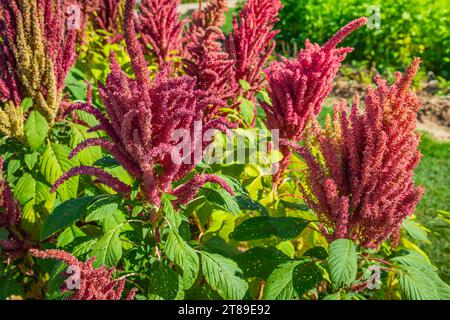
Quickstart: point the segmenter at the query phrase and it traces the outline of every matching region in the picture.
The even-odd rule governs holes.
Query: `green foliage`
[[[450,240],[450,234],[448,224],[441,218],[436,213],[440,210],[450,211],[450,179],[450,175],[446,174],[450,171],[450,143],[437,141],[427,133],[422,135],[421,139],[420,150],[424,156],[415,171],[415,182],[425,187],[425,193],[416,210],[417,218],[416,220],[432,231],[427,235],[432,243],[420,243],[420,247],[428,252],[432,261],[439,267],[439,274],[443,277],[446,282],[450,281],[450,264],[448,260],[448,243]]]
[[[70,126],[71,126],[70,145],[71,148],[75,148],[78,144],[87,139],[91,138],[95,138],[99,137],[99,133],[94,133],[88,132],[86,127],[79,124],[71,123]],[[80,152],[77,156],[81,164],[86,165],[92,165],[94,162],[102,157],[102,152],[100,147],[92,147],[84,150]]]
[[[90,196],[75,199],[71,199],[67,201],[56,207],[52,214],[48,216],[43,225],[40,238],[44,240],[56,232],[62,229],[71,225],[75,222],[81,219],[85,213],[88,206],[96,197]]]
[[[42,144],[44,142],[48,132],[49,128],[48,124],[44,116],[39,112],[33,109],[30,113],[25,123],[24,129],[28,144],[29,144],[32,149],[37,150]]]
[[[419,224],[410,218],[409,218],[404,221],[402,226],[409,236],[413,239],[419,241],[425,241],[429,242],[429,240],[427,236],[427,231]]]
[[[60,177],[67,171],[76,166],[79,162],[75,159],[69,159],[69,154],[71,150],[68,146],[56,143],[54,144],[48,144],[46,149],[41,158],[40,169],[41,173],[49,184],[53,185],[57,180]],[[78,188],[78,177],[75,177],[65,182],[59,187],[57,191],[63,201],[76,197]]]
[[[314,263],[302,260],[298,261],[293,261],[282,264],[274,270],[267,280],[267,284],[263,298],[270,300],[286,300],[297,299],[309,290],[314,288],[322,278],[322,273]]]
[[[110,215],[118,210],[121,199],[115,195],[106,195],[102,196],[98,196],[94,200],[90,202],[86,209],[86,213],[85,222],[89,222],[102,220],[108,218]]]
[[[336,289],[342,286],[347,286],[351,284],[356,278],[357,270],[358,269],[357,260],[356,246],[351,240],[345,239],[339,239],[334,241],[330,245],[329,250],[330,254],[328,259],[329,263],[330,278],[333,286]]]
[[[199,267],[200,267],[198,254],[189,246],[177,232],[171,229],[169,232],[165,248],[167,256],[170,260],[174,262],[182,269],[183,273],[183,284],[185,289],[189,289],[193,284],[197,277],[199,272]]]
[[[130,60],[126,52],[125,45],[123,40],[112,43],[108,42],[107,39],[110,35],[104,32],[96,32],[89,27],[86,32],[87,42],[86,40],[87,46],[83,47],[79,57],[75,66],[86,79],[94,83],[100,81],[104,82],[109,72],[109,57],[111,53],[114,53],[119,64],[129,71],[130,69]]]
[[[150,283],[148,290],[149,294],[149,298],[153,300],[173,300],[182,299],[182,281],[180,276],[174,271],[166,265],[162,265],[153,272],[154,278]]]
[[[392,259],[396,264],[398,268],[400,285],[402,290],[407,298],[413,300],[450,300],[450,287],[440,279],[436,272],[436,268],[429,263],[423,256],[415,252],[410,252],[406,255],[397,257]]]
[[[289,257],[280,251],[273,247],[264,248],[260,247],[255,247],[250,249],[235,256],[234,259],[238,264],[242,271],[245,278],[251,278],[256,277],[260,279],[267,279],[269,276],[277,266],[283,263],[290,261]]]
[[[296,292],[300,297],[304,294],[310,290],[315,288],[322,279],[322,272],[317,266],[314,262],[306,261],[301,263],[294,268],[292,278],[293,276],[293,287]]]
[[[217,207],[235,215],[239,214],[240,210],[239,206],[236,200],[226,191],[222,189],[213,189],[205,188],[201,191],[204,195],[206,200],[213,205]]]
[[[328,254],[325,248],[321,246],[317,246],[307,250],[303,255],[304,256],[312,257],[317,259],[322,260],[326,259],[328,256]]]
[[[239,300],[243,298],[248,288],[248,283],[243,279],[241,277],[242,272],[234,261],[217,254],[213,254],[205,252],[200,252],[202,273],[208,283],[223,299],[234,300]]]
[[[351,35],[343,42],[342,46],[350,46],[356,48],[347,58],[355,61],[364,61],[367,66],[376,65],[379,70],[385,70],[388,66],[397,69],[401,69],[411,62],[413,56],[421,56],[426,71],[431,71],[448,79],[450,75],[450,32],[448,27],[450,16],[449,12],[450,4],[448,0],[441,1],[423,0],[389,0],[368,2],[361,0],[334,1],[330,0],[313,1],[283,0],[285,6],[281,12],[278,27],[281,31],[278,38],[292,47],[295,43],[300,50],[306,39],[322,44],[334,34],[341,27],[350,21],[361,16],[369,17],[375,13],[374,8],[379,7],[381,16],[380,29],[365,27]]]
[[[272,272],[267,281],[267,285],[264,291],[263,299],[274,300],[283,300],[298,299],[298,295],[294,288],[293,281],[293,275],[294,269],[302,262],[298,261],[292,261],[281,265]]]
[[[300,218],[288,217],[281,217],[277,218],[269,217],[254,217],[246,220],[236,228],[230,236],[233,239],[237,241],[244,241],[262,239],[268,238],[274,236],[284,239],[290,239],[294,238],[300,234],[308,224],[308,221]]]
[[[93,266],[99,267],[103,265],[110,267],[117,266],[119,261],[122,256],[122,243],[120,237],[121,225],[109,230],[103,235],[98,240],[93,246],[90,255],[95,256],[96,260]]]

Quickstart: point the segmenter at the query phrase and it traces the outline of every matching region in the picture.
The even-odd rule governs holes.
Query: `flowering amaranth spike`
[[[90,15],[93,23],[94,29],[99,29],[107,31],[112,36],[107,39],[111,43],[119,42],[122,38],[121,31],[121,17],[124,0],[98,0],[95,8]]]
[[[104,266],[94,269],[93,264],[97,258],[93,257],[85,262],[81,262],[73,256],[65,251],[52,249],[43,251],[35,249],[30,249],[29,252],[32,256],[43,259],[51,259],[60,261],[66,264],[71,269],[66,273],[67,277],[62,288],[62,293],[69,292],[74,292],[68,299],[71,300],[121,300],[125,286],[125,278],[117,279],[113,279],[112,275],[115,270],[114,268],[108,269]],[[133,300],[137,289],[133,287],[124,300]]]
[[[343,60],[353,48],[335,48],[339,43],[349,34],[362,26],[367,22],[367,18],[363,17],[351,22],[338,31],[335,35],[322,46],[315,44],[311,44],[307,39],[304,49],[299,52],[297,59],[275,62],[265,71],[269,84],[268,92],[271,99],[271,105],[262,101],[261,105],[267,116],[266,123],[269,129],[280,129],[280,138],[296,142],[300,141],[308,119],[319,114],[325,99],[331,91],[333,81]],[[291,150],[286,146],[281,146],[280,150],[284,157],[277,173],[274,177],[274,182],[278,180],[288,165],[291,157]]]
[[[27,245],[22,236],[20,231],[21,209],[19,203],[15,200],[12,192],[2,174],[3,162],[3,158],[0,156],[0,228],[5,228],[8,232],[8,238],[0,241],[0,247],[10,256],[20,256],[24,252]]]
[[[369,89],[364,101],[365,107],[364,113],[358,112],[359,102],[356,97],[349,115],[345,109],[345,102],[336,106],[333,124],[329,120],[327,127],[323,130],[316,124],[313,128],[312,138],[315,142],[308,143],[306,148],[297,148],[302,157],[306,160],[308,171],[307,183],[300,185],[305,201],[317,214],[321,223],[321,229],[330,241],[341,238],[351,238],[365,247],[376,248],[388,237],[398,238],[398,234],[402,221],[413,212],[423,193],[423,188],[415,186],[413,180],[413,170],[420,161],[421,155],[418,149],[420,137],[414,133],[417,113],[421,105],[420,100],[409,88],[419,66],[420,61],[417,57],[402,75],[397,72],[395,84],[389,86],[377,76],[375,89]]]
[[[253,100],[255,93],[261,89],[263,83],[262,70],[267,60],[271,54],[275,46],[274,38],[278,31],[273,30],[274,25],[278,20],[278,13],[282,6],[280,0],[248,0],[245,4],[238,17],[234,17],[233,22],[233,28],[226,42],[226,49],[229,54],[231,59],[235,60],[235,65],[236,81],[243,80],[250,84],[250,89],[243,95],[248,99]],[[243,94],[242,88],[238,86],[239,90],[235,94],[238,96]]]
[[[137,21],[137,25],[140,32],[142,43],[157,60],[157,63],[161,66],[167,63],[171,56],[181,56],[182,49],[182,31],[185,21],[180,21],[180,16],[177,10],[180,0],[142,0],[139,6]]]
[[[77,37],[77,29],[71,29],[66,23],[65,1],[59,0],[0,0],[0,5],[3,15],[0,21],[0,102],[12,102],[16,108],[20,108],[21,100],[27,97],[33,99],[33,107],[46,117],[48,122],[52,123],[57,114],[62,98],[62,92],[64,85],[64,80],[68,71],[75,61],[75,44]],[[4,118],[8,118],[12,122],[17,122],[21,112],[15,112],[0,110],[0,117],[1,121],[0,128],[4,126]],[[16,132],[9,132],[8,135],[16,136]]]
[[[82,7],[83,12],[87,15],[93,14],[92,13],[96,10],[97,10],[102,0],[81,0],[79,1]]]
[[[113,55],[110,66],[111,71],[104,86],[99,86],[99,92],[106,108],[108,118],[90,104],[76,103],[67,112],[77,109],[83,110],[95,116],[99,122],[98,126],[91,128],[91,131],[104,130],[111,140],[99,138],[88,139],[80,144],[72,151],[71,156],[90,146],[100,146],[110,152],[130,174],[134,178],[141,182],[141,189],[147,200],[157,205],[160,204],[162,193],[170,193],[176,196],[180,196],[179,203],[183,203],[195,195],[201,185],[207,182],[218,183],[232,194],[232,191],[224,181],[212,175],[206,175],[196,178],[173,190],[172,182],[178,180],[191,171],[202,157],[206,142],[200,140],[204,132],[209,129],[224,129],[224,121],[220,118],[201,125],[204,113],[210,106],[223,105],[223,101],[214,97],[208,97],[205,91],[195,89],[196,80],[188,76],[172,78],[163,70],[151,81],[145,59],[136,37],[133,19],[133,11],[134,1],[126,1],[124,19],[125,38],[135,78],[128,77],[120,68]],[[92,167],[83,166],[74,168],[63,175],[54,185],[53,190],[70,177],[80,174],[87,174],[97,177],[99,181],[120,192],[129,193],[131,188],[101,169]],[[193,138],[186,142],[188,147],[185,153],[174,139],[177,132]],[[173,155],[191,159],[190,164],[171,160]]]
[[[226,20],[225,13],[228,9],[227,2],[226,0],[210,0],[205,7],[201,7],[197,10],[193,12],[191,18],[189,22],[189,29],[191,33],[199,29],[205,30],[209,27],[216,27],[220,28],[224,24]]]
[[[216,97],[225,101],[232,96],[236,89],[235,74],[233,67],[235,62],[230,59],[228,54],[224,52],[220,41],[225,38],[221,30],[215,27],[208,27],[206,30],[198,29],[191,35],[191,41],[187,48],[190,58],[184,60],[186,74],[197,79],[197,84],[196,88],[205,91],[211,96]],[[205,120],[213,119],[217,114],[219,105],[214,109],[209,108],[205,113]]]

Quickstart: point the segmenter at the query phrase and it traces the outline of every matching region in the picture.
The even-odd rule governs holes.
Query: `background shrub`
[[[329,0],[283,0],[284,8],[280,14],[280,20],[277,26],[281,31],[277,38],[284,42],[284,46],[279,44],[279,52],[289,46],[291,55],[293,46],[302,48],[307,37],[314,42],[322,43],[345,23],[362,15],[369,16],[373,14],[369,9],[373,6],[379,6],[381,14],[380,29],[362,28],[346,39],[343,45],[356,48],[348,59],[363,61],[369,66],[375,65],[379,70],[384,71],[387,67],[402,68],[410,62],[413,56],[422,56],[424,68],[448,79],[450,75],[450,17],[449,13],[450,0],[435,1],[427,0],[387,0],[381,1],[345,0],[341,1]]]

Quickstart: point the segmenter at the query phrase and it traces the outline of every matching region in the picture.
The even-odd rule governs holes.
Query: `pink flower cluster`
[[[217,93],[219,98],[227,100],[232,107],[237,107],[240,103],[236,97],[242,96],[253,101],[256,92],[262,89],[264,81],[262,74],[262,70],[275,45],[274,38],[277,32],[272,29],[277,21],[278,12],[282,6],[280,0],[250,0],[246,2],[238,17],[233,18],[233,32],[226,38],[218,28],[224,23],[227,4],[225,0],[217,0],[209,1],[205,7],[201,7],[192,14],[191,18],[180,21],[180,16],[176,10],[180,0],[143,0],[139,7],[138,15],[136,19],[141,42],[157,60],[160,67],[166,66],[175,67],[175,71],[179,71],[177,63],[177,57],[183,59],[186,73],[200,81],[198,88],[204,89],[206,83],[205,79],[212,82],[207,88],[210,94]],[[244,89],[239,84],[240,79],[250,84],[250,89]],[[215,116],[217,110],[212,110],[211,117]],[[211,27],[216,28],[206,30]]]
[[[81,0],[79,1],[82,6],[83,12],[88,15],[93,13],[99,6],[99,2],[103,0]],[[107,1],[109,0],[105,0]]]
[[[112,275],[115,270],[114,268],[108,269],[104,266],[97,269],[93,267],[96,257],[91,258],[85,262],[81,262],[73,256],[65,251],[53,249],[41,251],[36,249],[30,249],[29,252],[32,256],[43,259],[51,259],[58,260],[79,270],[71,270],[73,271],[72,275],[80,278],[73,281],[79,280],[79,288],[73,289],[68,288],[67,283],[63,284],[62,292],[74,292],[69,298],[71,300],[121,300],[125,286],[125,278],[118,280],[112,278]],[[124,300],[133,300],[137,290],[138,289],[132,288]]]
[[[15,20],[15,16],[18,9],[17,5],[14,1],[8,5],[8,1],[2,0],[0,3],[0,39],[2,40],[0,43],[0,102],[13,101],[15,105],[19,105],[23,97],[20,91],[19,86],[20,80],[14,71],[16,63],[13,52],[14,45],[16,40],[16,32],[15,28],[16,24]]]
[[[90,15],[91,15],[93,23],[95,29],[101,29],[107,31],[113,36],[107,40],[111,43],[117,42],[122,39],[121,30],[121,20],[120,22],[121,4],[124,2],[120,0],[98,0],[96,4],[95,8]]]
[[[269,93],[271,100],[271,105],[262,101],[261,105],[265,112],[267,117],[266,123],[269,129],[280,129],[280,138],[296,142],[300,141],[308,119],[317,115],[320,111],[324,101],[331,91],[333,81],[343,60],[353,48],[335,48],[348,34],[363,26],[368,18],[362,17],[347,24],[322,46],[306,41],[305,48],[299,52],[297,59],[293,60],[285,60],[281,62],[275,62],[265,71],[269,84]],[[291,152],[286,146],[282,146],[281,150],[284,156],[278,172],[274,178],[276,182],[289,164]]]
[[[4,179],[1,172],[3,167],[4,161],[2,157],[0,157],[0,207],[2,210],[0,217],[0,228],[13,226],[20,222],[21,210],[19,204],[15,201],[11,190],[7,184],[6,179]]]
[[[191,171],[200,159],[196,159],[196,150],[200,150],[200,156],[203,156],[204,145],[199,140],[206,130],[215,128],[223,130],[225,125],[222,119],[215,119],[198,127],[204,117],[205,110],[223,105],[223,101],[214,97],[208,97],[206,92],[195,88],[196,84],[195,79],[187,76],[179,77],[169,77],[164,69],[151,81],[147,65],[135,33],[133,14],[134,1],[127,1],[124,16],[124,23],[125,38],[135,78],[129,77],[121,70],[113,55],[110,64],[111,71],[104,86],[99,86],[99,92],[106,107],[108,118],[90,104],[79,103],[72,106],[67,112],[77,109],[83,110],[94,115],[100,123],[90,131],[104,130],[112,140],[96,138],[86,140],[72,151],[71,156],[90,146],[100,146],[110,152],[130,174],[134,178],[141,182],[141,189],[146,199],[156,205],[160,205],[161,197],[163,192],[179,195],[178,203],[184,203],[194,196],[201,185],[207,182],[218,183],[232,194],[232,191],[224,181],[211,175],[206,175],[192,179],[178,189],[172,190],[172,182],[179,180]],[[70,177],[80,174],[87,174],[97,177],[99,181],[111,187],[116,191],[126,193],[130,192],[130,187],[99,168],[81,166],[68,171],[55,183],[53,190]],[[190,143],[189,154],[182,154],[183,150],[179,150],[177,145],[178,141],[174,141],[174,132],[182,128],[192,136]],[[179,154],[181,158],[191,157],[190,163],[172,161],[172,154]]]
[[[0,240],[0,247],[10,256],[18,256],[22,254],[26,246],[26,244],[19,233],[19,228],[21,217],[21,209],[19,203],[15,200],[12,192],[2,174],[3,162],[3,158],[0,156],[0,228],[4,228],[9,231],[9,236],[7,240]]]
[[[264,80],[262,76],[262,70],[273,50],[275,46],[274,38],[278,31],[273,30],[274,25],[278,20],[278,13],[282,6],[280,0],[248,0],[239,14],[239,18],[234,16],[232,32],[226,40],[225,45],[231,59],[235,60],[235,72],[237,81],[244,80],[250,85],[250,89],[243,95],[248,99],[253,100],[255,93],[259,91],[262,87]],[[238,96],[243,94],[242,88],[238,86],[239,90],[235,94]]]
[[[414,186],[413,177],[413,170],[420,161],[421,155],[418,150],[419,136],[414,133],[417,113],[422,103],[409,88],[421,62],[417,57],[402,75],[397,72],[395,83],[390,86],[378,77],[376,81],[377,87],[368,91],[364,101],[365,107],[364,114],[359,112],[359,102],[356,97],[349,115],[345,109],[345,102],[336,106],[334,121],[323,130],[316,124],[312,132],[313,142],[308,143],[306,148],[299,148],[294,142],[293,145],[306,161],[309,170],[308,183],[300,185],[306,202],[318,215],[322,223],[321,228],[330,241],[341,238],[352,238],[363,246],[375,249],[387,238],[396,236],[404,219],[413,213],[423,193],[423,188]]]
[[[230,59],[228,54],[224,52],[220,41],[224,41],[225,37],[220,29],[216,27],[209,27],[205,30],[199,28],[190,36],[190,42],[187,47],[190,58],[184,60],[186,74],[196,79],[196,87],[201,90],[205,91],[209,95],[225,101],[233,96],[237,86],[235,80],[234,61]],[[219,105],[215,105],[213,109],[209,108],[205,113],[205,120],[209,120],[213,118],[217,115]]]
[[[142,44],[146,47],[153,56],[157,58],[157,61],[160,66],[164,66],[168,60],[170,56],[176,54],[180,55],[182,51],[182,34],[185,21],[180,21],[180,17],[177,10],[180,0],[142,0],[139,6],[137,21],[137,26],[140,32]]]
[[[225,0],[210,0],[204,8],[200,8],[193,12],[189,23],[189,27],[190,33],[192,33],[199,29],[205,30],[209,27],[216,27],[220,28],[225,22],[226,18],[224,13],[228,10],[227,1]]]

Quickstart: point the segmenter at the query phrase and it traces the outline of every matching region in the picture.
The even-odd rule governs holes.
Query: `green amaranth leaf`
[[[254,217],[246,220],[236,227],[234,231],[230,234],[230,238],[237,241],[244,241],[262,239],[268,238],[274,236],[284,239],[292,239],[296,237],[305,229],[309,222],[305,219],[294,217]]]
[[[450,287],[438,276],[436,267],[432,265],[419,253],[410,250],[407,255],[399,256],[390,260],[396,264],[399,275],[399,279],[401,290],[408,299],[413,300],[450,300]]]
[[[88,222],[101,220],[113,214],[117,210],[119,206],[120,198],[116,195],[105,195],[103,196],[99,196],[89,204],[87,208],[86,213],[85,221]]]
[[[330,278],[334,289],[349,285],[355,280],[357,272],[357,261],[356,246],[351,240],[347,239],[339,239],[332,242],[329,247],[329,256],[328,260],[329,264]]]
[[[293,284],[293,272],[296,267],[302,262],[300,261],[291,261],[286,263],[279,265],[269,276],[267,280],[263,295],[263,300],[286,300],[297,299],[298,295],[295,290]]]
[[[240,211],[239,206],[234,197],[229,194],[226,190],[222,189],[217,189],[203,188],[201,192],[204,194],[208,202],[226,211],[235,215],[239,215]]]
[[[190,247],[182,238],[178,233],[172,229],[170,229],[166,243],[165,249],[167,257],[172,261],[176,263],[183,271],[183,284],[185,289],[189,289],[195,281],[199,272],[199,258],[195,250]]]
[[[410,218],[404,220],[402,225],[404,229],[411,238],[415,240],[420,241],[429,242],[429,239],[428,239],[426,230],[422,228],[420,224]]]
[[[307,292],[312,289],[316,287],[322,279],[323,277],[321,270],[317,266],[314,262],[310,261],[305,261],[294,268],[293,273],[293,287],[296,292],[300,297]]]
[[[148,289],[149,294],[149,298],[153,300],[178,300],[183,299],[183,282],[180,275],[179,276],[176,272],[165,265],[160,265],[158,269],[151,274],[152,281],[150,281]]]
[[[24,126],[25,134],[27,138],[27,141],[31,148],[35,150],[39,148],[44,142],[47,136],[49,128],[48,124],[44,116],[34,109],[29,115]]]
[[[307,250],[303,255],[303,256],[307,256],[316,258],[322,260],[326,259],[328,257],[328,253],[324,247],[320,246],[316,246]]]
[[[94,132],[88,132],[88,128],[79,124],[71,123],[70,146],[71,148],[75,148],[82,142],[89,138],[97,138],[99,137],[98,133]],[[76,156],[79,160],[81,164],[86,165],[92,165],[96,161],[102,157],[102,151],[100,147],[96,146],[92,146],[83,150]]]
[[[47,218],[44,222],[41,231],[40,237],[41,241],[45,240],[53,234],[62,229],[71,225],[82,218],[85,213],[88,206],[96,197],[90,196],[86,196],[88,197],[83,197],[66,201],[59,205]]]
[[[115,267],[118,263],[122,256],[122,243],[120,239],[120,234],[121,230],[120,227],[117,227],[108,231],[94,244],[90,253],[90,256],[94,256],[97,258],[94,264],[95,267],[99,267],[103,265],[110,267]]]
[[[261,279],[266,279],[273,271],[276,267],[291,260],[288,256],[283,253],[275,248],[271,247],[265,248],[260,247],[256,247],[248,250],[235,256],[234,259],[242,270],[245,278],[250,278],[257,277]]]
[[[248,283],[243,279],[241,277],[242,272],[234,261],[217,254],[208,253],[200,251],[201,259],[202,272],[207,282],[223,299],[230,300],[241,300],[247,291],[248,287]]]
[[[68,146],[57,144],[48,144],[47,148],[41,158],[40,165],[40,171],[48,183],[52,185],[66,172],[79,164],[76,160],[68,158],[71,150]],[[65,201],[77,197],[78,183],[78,177],[73,177],[58,187],[57,191],[60,196],[62,201]]]

